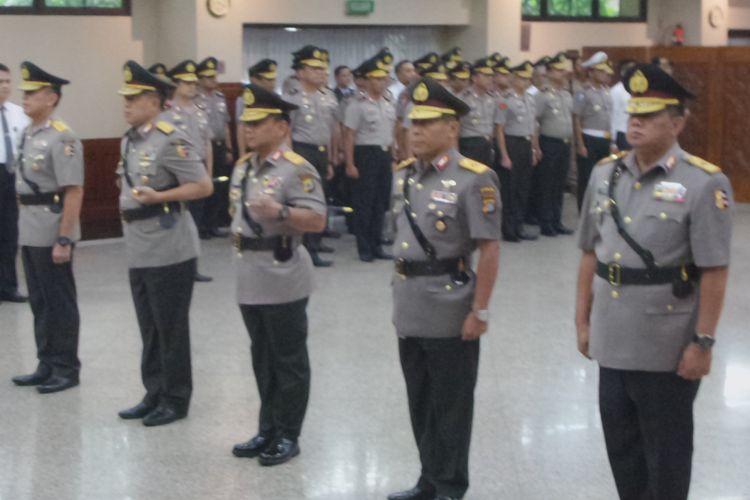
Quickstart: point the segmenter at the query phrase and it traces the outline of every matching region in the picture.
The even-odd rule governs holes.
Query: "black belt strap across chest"
[[[25,155],[24,153],[26,141],[26,131],[24,131],[21,142],[19,148],[19,155],[18,160],[19,168],[19,172],[22,179],[29,187],[35,195],[43,194],[40,187],[37,183],[32,181],[26,177],[25,168]],[[24,203],[23,204],[29,205],[38,204],[36,205],[45,204],[52,204],[50,203]],[[54,195],[59,193],[48,193]]]
[[[240,202],[241,204],[242,216],[244,220],[258,238],[262,238],[264,231],[262,225],[253,219],[246,205],[247,195],[247,185],[249,176],[252,169],[252,166],[249,159],[247,159],[245,167],[245,173],[241,183],[241,190],[242,196]]]
[[[410,193],[410,183],[415,170],[410,166],[405,177],[403,190],[404,200],[404,205],[403,210],[411,229],[423,251],[430,260],[437,260],[437,253],[435,247],[429,242],[424,234],[417,224],[411,208]]]

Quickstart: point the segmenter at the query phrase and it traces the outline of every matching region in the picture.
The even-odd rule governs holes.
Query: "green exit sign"
[[[347,15],[368,15],[374,13],[374,0],[346,0],[346,11]]]

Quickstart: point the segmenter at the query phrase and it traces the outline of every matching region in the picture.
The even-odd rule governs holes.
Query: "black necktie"
[[[3,131],[3,136],[6,154],[5,164],[6,162],[6,168],[9,173],[12,173],[13,169],[12,165],[13,163],[13,151],[12,142],[10,136],[10,129],[7,122],[5,112],[5,105],[0,106],[0,115],[2,123]]]

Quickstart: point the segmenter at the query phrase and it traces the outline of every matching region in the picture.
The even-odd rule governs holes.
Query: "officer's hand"
[[[577,345],[579,352],[587,358],[591,359],[589,355],[589,339],[590,329],[589,325],[577,325]]]
[[[52,251],[52,259],[55,264],[63,264],[69,262],[71,259],[72,252],[72,248],[70,245],[64,246],[58,244],[54,244]]]
[[[249,209],[253,218],[260,220],[276,220],[282,207],[282,205],[273,198],[267,195],[264,195],[249,202]]]
[[[512,168],[512,162],[508,155],[501,157],[501,166],[506,169],[511,170]]]
[[[160,193],[149,187],[145,186],[141,186],[132,189],[131,193],[134,199],[143,204],[155,204],[161,202],[161,193]]]
[[[533,165],[537,165],[541,160],[543,155],[541,150],[535,147],[532,151],[532,159]]]
[[[354,179],[358,179],[359,177],[359,172],[357,167],[353,165],[347,165],[345,169],[345,170],[347,177]]]
[[[329,162],[327,168],[327,170],[326,179],[330,181],[331,180],[334,178],[334,170],[332,162]]]
[[[488,323],[480,321],[473,312],[470,312],[463,323],[462,332],[462,340],[467,341],[476,340],[487,331]]]
[[[712,353],[710,349],[704,349],[692,342],[684,349],[682,357],[678,366],[677,374],[681,377],[687,380],[697,380],[709,374],[712,360]]]
[[[577,150],[579,156],[586,158],[588,157],[588,151],[585,145],[580,145]]]
[[[227,165],[232,165],[234,160],[232,152],[228,151],[227,150],[225,157],[225,161]]]

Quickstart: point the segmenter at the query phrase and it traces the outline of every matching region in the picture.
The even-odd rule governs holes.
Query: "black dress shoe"
[[[375,259],[384,260],[393,260],[393,255],[384,251],[381,249],[374,252],[373,256]]]
[[[334,253],[335,249],[322,243],[318,246],[317,251],[321,253]]]
[[[556,230],[554,229],[552,225],[548,224],[545,224],[541,225],[541,231],[540,231],[543,236],[552,237],[556,237],[558,234]]]
[[[266,450],[272,443],[272,438],[259,434],[247,441],[247,442],[236,444],[233,448],[232,452],[235,457],[252,458],[256,457]]]
[[[359,257],[362,262],[373,262],[374,260],[374,258],[372,254],[366,253],[361,253],[360,252]]]
[[[530,225],[539,225],[539,219],[533,216],[529,216],[525,218],[524,223]]]
[[[317,252],[311,251],[310,254],[314,266],[317,267],[330,267],[334,264],[330,261],[327,261],[320,258],[319,254]]]
[[[220,238],[224,238],[228,236],[229,234],[229,230],[225,228],[214,228],[209,231],[209,234],[213,237]]]
[[[179,412],[173,408],[168,406],[158,406],[158,407],[146,415],[143,419],[143,425],[149,427],[165,425],[186,417],[188,412]]]
[[[28,301],[28,297],[20,294],[17,290],[14,290],[9,292],[5,292],[0,295],[0,301],[3,301],[17,303],[24,303]]]
[[[133,407],[119,412],[118,415],[120,418],[128,420],[131,419],[139,419],[143,418],[154,410],[156,406],[151,404],[147,404],[142,401]]]
[[[22,375],[11,378],[13,383],[18,386],[36,386],[44,383],[51,378],[51,371],[45,370],[37,369],[34,373],[26,375]]]
[[[571,235],[575,233],[575,230],[572,229],[565,226],[561,223],[558,223],[553,225],[554,230],[559,234],[564,235]]]
[[[533,234],[527,233],[524,231],[517,231],[518,238],[522,240],[529,241],[533,241],[538,239],[538,236]]]
[[[276,440],[265,450],[260,453],[259,458],[259,463],[264,466],[270,466],[282,464],[287,462],[296,456],[301,452],[297,442],[287,438],[281,438]]]
[[[195,278],[195,282],[209,282],[213,281],[213,278],[209,276],[196,272]]]
[[[502,234],[502,240],[508,242],[518,242],[520,241],[519,237],[514,233],[516,232],[508,232],[504,231]]]
[[[393,244],[394,242],[395,241],[391,238],[384,238],[379,242],[383,245],[389,246]]]
[[[322,234],[323,238],[324,237],[335,239],[339,239],[341,237],[341,233],[337,231],[326,229]]]
[[[434,500],[435,492],[431,489],[425,489],[419,486],[415,486],[413,489],[407,490],[390,494],[387,498],[389,500]]]
[[[199,238],[202,240],[208,240],[212,239],[212,235],[210,231],[202,230],[200,230],[199,233]]]
[[[458,497],[441,496],[437,496],[434,500],[459,500]]]
[[[37,391],[41,394],[47,394],[59,392],[79,385],[79,380],[76,378],[69,378],[58,376],[52,376],[46,380],[43,384],[37,386]]]

